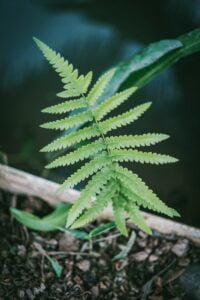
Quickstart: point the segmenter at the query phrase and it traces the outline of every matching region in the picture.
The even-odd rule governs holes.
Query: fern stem
[[[104,146],[105,144],[105,149],[109,160],[110,160],[112,164],[113,166],[113,162],[110,156],[110,154],[111,154],[107,144],[105,135],[103,133],[100,129],[99,124],[95,116],[92,111],[91,107],[88,103],[87,99],[83,93],[82,96],[89,112],[90,112],[92,120],[95,124],[98,131],[99,132],[102,139]]]
[[[91,104],[90,106],[87,100],[87,99],[83,93],[82,96],[84,100],[86,106],[91,115],[91,117],[96,126],[96,127],[99,132],[102,139],[103,143],[105,146],[105,148],[106,154],[111,163],[110,166],[111,172],[112,170],[115,174],[116,173],[115,166],[115,161],[114,163],[111,157],[111,152],[108,146],[108,144],[106,140],[106,138],[104,134],[101,130],[99,124],[99,123],[96,118],[94,114],[93,115],[93,110],[91,108]],[[116,177],[112,179],[116,182],[117,186],[118,185],[120,191],[121,185],[120,180]]]

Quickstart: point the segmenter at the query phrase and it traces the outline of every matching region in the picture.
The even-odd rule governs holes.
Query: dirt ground
[[[0,300],[28,299],[68,299],[72,300],[79,299],[143,299],[158,300],[199,299],[188,281],[188,269],[193,268],[200,265],[200,247],[191,243],[186,239],[181,239],[174,236],[163,236],[156,232],[150,237],[140,231],[135,231],[136,236],[130,228],[129,238],[122,237],[115,229],[94,238],[92,245],[87,241],[77,239],[71,235],[58,231],[47,233],[32,232],[11,218],[8,207],[15,207],[41,215],[49,212],[50,208],[38,200],[26,197],[18,198],[14,195],[0,192]],[[57,277],[46,255],[59,263],[62,268],[61,278]],[[125,258],[121,259],[116,257],[122,250]],[[85,229],[89,231],[98,223],[96,223]]]

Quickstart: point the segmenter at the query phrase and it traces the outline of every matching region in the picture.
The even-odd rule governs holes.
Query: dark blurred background
[[[60,52],[76,66],[83,73],[94,69],[95,78],[107,69],[121,60],[131,56],[140,49],[150,43],[161,39],[172,38],[192,30],[200,26],[200,0],[157,0],[151,1],[137,0],[73,0],[69,1],[59,0],[24,0],[12,1],[0,0],[0,21],[1,41],[0,72],[1,76],[0,87],[1,98],[0,121],[0,141],[1,161],[7,156],[9,165],[59,181],[71,171],[61,170],[49,174],[44,172],[44,166],[48,159],[38,150],[52,140],[55,133],[39,128],[39,124],[50,119],[39,112],[42,108],[54,104],[58,101],[54,95],[62,88],[58,77],[49,66],[33,42],[32,36],[36,36],[53,48]],[[122,129],[124,133],[161,132],[170,134],[172,138],[153,148],[156,150],[173,155],[180,159],[179,164],[166,166],[144,166],[132,165],[131,168],[137,171],[165,202],[179,210],[182,215],[181,221],[198,226],[200,222],[199,214],[200,206],[199,171],[200,161],[199,152],[200,98],[199,87],[200,53],[185,58],[169,69],[163,72],[155,79],[143,88],[126,104],[126,108],[149,100],[153,102],[152,108],[143,118],[127,128]]]

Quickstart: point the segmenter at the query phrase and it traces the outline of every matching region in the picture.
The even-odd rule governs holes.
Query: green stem
[[[95,115],[93,114],[91,106],[89,105],[86,97],[84,96],[86,95],[82,95],[83,97],[88,110],[90,112],[92,119],[96,126],[98,131],[99,131],[100,134],[102,139],[105,146],[105,148],[107,156],[111,163],[111,168],[114,173],[116,172],[115,170],[115,166],[113,160],[112,162],[111,153],[107,143],[106,138],[102,131],[100,129],[98,121],[96,119]],[[116,178],[115,177],[115,182],[117,183],[119,187],[121,186],[120,181]],[[120,191],[120,188],[119,189]]]

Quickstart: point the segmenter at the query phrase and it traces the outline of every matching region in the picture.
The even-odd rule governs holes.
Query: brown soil
[[[95,238],[92,246],[86,241],[76,239],[70,235],[61,232],[41,233],[30,231],[12,219],[9,213],[9,207],[14,206],[37,214],[46,213],[51,209],[38,200],[29,198],[17,198],[13,195],[1,193],[0,198],[1,215],[0,224],[0,300],[29,299],[110,299],[143,299],[159,300],[166,299],[192,299],[187,296],[180,280],[188,266],[200,263],[200,248],[187,240],[178,238],[174,236],[162,236],[155,232],[153,236],[148,236],[140,231],[136,231],[136,239],[127,257],[121,260],[112,260],[127,245],[128,239],[119,235],[115,229]],[[57,278],[49,262],[45,257],[46,253],[63,267],[61,278]]]

